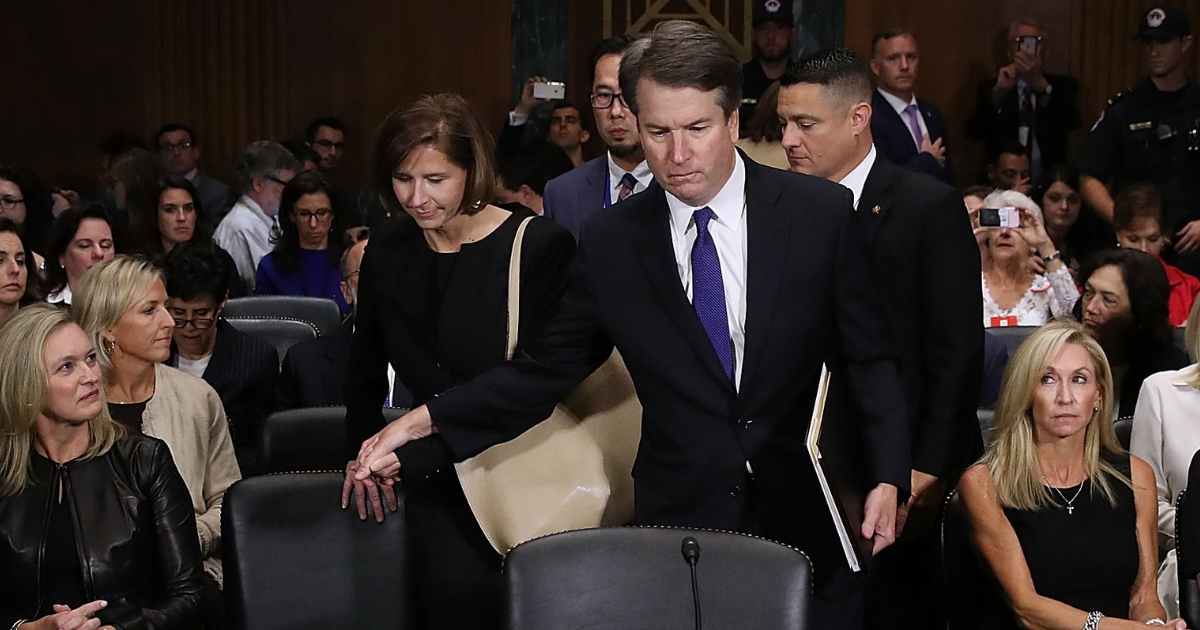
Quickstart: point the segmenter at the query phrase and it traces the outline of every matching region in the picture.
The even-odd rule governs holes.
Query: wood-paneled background
[[[27,162],[48,182],[85,187],[96,180],[99,139],[119,129],[148,135],[165,121],[183,121],[198,129],[205,169],[226,176],[236,153],[253,139],[297,136],[311,117],[330,113],[344,118],[350,127],[343,177],[349,184],[364,181],[373,128],[388,110],[425,91],[456,90],[467,96],[490,127],[497,129],[512,101],[511,4],[502,0],[340,0],[135,0],[117,3],[73,3],[54,1],[9,3],[6,14],[6,52],[0,61],[5,93],[0,98],[0,163]],[[1002,56],[1004,27],[1015,17],[1029,15],[1045,23],[1050,51],[1049,68],[1081,79],[1085,130],[1096,118],[1108,97],[1144,75],[1138,43],[1130,41],[1145,0],[846,0],[845,43],[868,56],[873,32],[900,23],[917,33],[923,55],[918,93],[943,107],[951,126],[951,147],[962,185],[979,173],[982,149],[962,135],[978,81],[993,74]],[[746,46],[745,0],[564,0],[568,4],[567,65],[568,98],[584,106],[590,86],[586,61],[591,47],[605,35],[628,27],[625,17],[653,9],[664,15],[711,12]],[[1200,18],[1200,0],[1186,1],[1192,15]]]

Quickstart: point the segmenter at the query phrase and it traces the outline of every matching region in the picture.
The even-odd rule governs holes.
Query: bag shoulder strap
[[[511,360],[514,356],[518,340],[520,297],[520,275],[522,243],[527,226],[534,217],[530,216],[524,219],[518,228],[515,236],[510,257],[508,280],[507,322],[507,338],[505,360]]]

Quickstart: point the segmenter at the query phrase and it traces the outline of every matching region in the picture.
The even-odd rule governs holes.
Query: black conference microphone
[[[690,567],[693,597],[695,616],[695,626],[696,630],[701,630],[701,611],[698,588],[697,577],[697,565],[700,554],[700,547],[696,539],[690,536],[683,537],[681,545],[681,552],[685,560]]]

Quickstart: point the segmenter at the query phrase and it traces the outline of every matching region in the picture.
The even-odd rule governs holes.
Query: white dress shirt
[[[740,155],[737,155],[733,173],[719,192],[706,206],[712,210],[714,215],[707,228],[713,239],[720,264],[730,336],[734,347],[734,386],[740,386],[744,353],[746,302],[747,244],[745,181],[745,168]],[[693,297],[691,255],[698,231],[692,215],[698,208],[690,206],[667,192],[672,243],[680,279],[690,302]]]
[[[878,88],[876,89],[892,107],[900,117],[906,128],[911,130],[908,117],[905,110],[909,105],[919,105],[914,93],[909,102],[906,102],[898,97],[882,89]],[[919,127],[923,136],[929,136],[929,132],[923,115],[920,111],[918,106],[917,117]],[[919,151],[923,138],[914,138],[915,144]]]
[[[234,205],[216,229],[213,238],[217,245],[230,254],[234,261],[239,274],[245,282],[248,289],[253,291],[258,264],[265,255],[274,249],[269,240],[273,228],[276,224],[274,218],[266,214],[258,204],[247,196],[242,196]]]
[[[1143,381],[1134,414],[1130,452],[1148,463],[1154,472],[1157,486],[1159,548],[1170,550],[1159,570],[1158,582],[1160,598],[1170,617],[1178,616],[1178,597],[1177,564],[1175,553],[1175,501],[1180,491],[1187,487],[1189,467],[1193,456],[1200,448],[1200,389],[1187,384],[1186,380],[1195,374],[1198,366],[1194,364],[1184,369],[1153,374]]]
[[[606,152],[606,159],[608,167],[608,183],[609,187],[608,198],[611,203],[616,203],[619,197],[622,179],[626,173],[632,174],[637,181],[632,194],[636,194],[645,190],[654,178],[645,159],[631,171],[626,171],[616,164],[610,152]]]
[[[852,191],[854,208],[857,210],[865,183],[876,160],[877,153],[873,143],[868,154],[850,173],[849,173],[838,183]]]

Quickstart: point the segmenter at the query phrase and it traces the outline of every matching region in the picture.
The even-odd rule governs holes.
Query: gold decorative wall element
[[[664,20],[679,19],[696,21],[708,26],[730,45],[739,58],[747,61],[751,55],[751,24],[753,0],[603,0],[603,32],[605,37],[621,34],[641,33],[650,30],[656,23]]]

